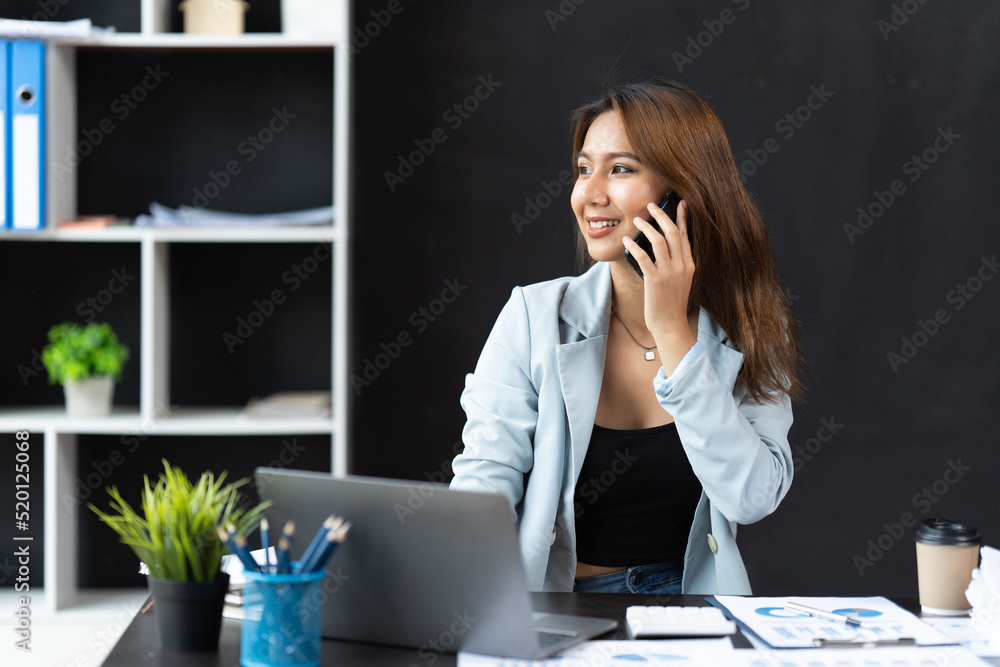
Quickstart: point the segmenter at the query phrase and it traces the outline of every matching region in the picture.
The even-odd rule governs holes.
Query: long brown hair
[[[726,332],[735,348],[745,355],[739,378],[751,398],[757,402],[774,401],[780,391],[800,402],[803,392],[798,372],[804,365],[795,323],[779,281],[767,227],[759,210],[742,183],[730,145],[719,119],[705,102],[683,85],[660,79],[616,86],[574,112],[573,166],[594,118],[608,111],[618,111],[634,154],[687,202],[695,270],[688,309],[705,308]],[[586,257],[585,241],[577,229],[579,246]]]

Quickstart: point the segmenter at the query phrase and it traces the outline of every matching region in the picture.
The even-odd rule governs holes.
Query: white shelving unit
[[[349,185],[350,48],[344,48],[349,42],[350,0],[329,0],[336,5],[336,24],[329,37],[304,39],[278,34],[252,34],[218,37],[167,33],[169,1],[141,0],[141,33],[106,35],[85,41],[53,40],[47,47],[47,162],[49,170],[47,193],[47,229],[32,233],[0,232],[0,242],[137,243],[141,260],[141,313],[140,404],[138,410],[118,409],[107,418],[69,418],[61,408],[0,409],[0,432],[30,431],[34,448],[39,434],[44,440],[45,607],[53,611],[73,605],[78,595],[77,565],[78,555],[77,522],[81,504],[72,502],[77,468],[77,436],[81,434],[212,435],[266,435],[329,434],[333,474],[347,474],[347,312]],[[76,215],[77,192],[74,178],[60,183],[51,170],[77,139],[75,61],[79,48],[124,49],[329,49],[334,60],[333,193],[336,217],[332,225],[300,228],[234,229],[167,229],[124,227],[99,230],[57,230],[55,222]],[[331,417],[295,420],[248,418],[236,407],[192,408],[171,405],[169,381],[169,332],[170,247],[182,243],[331,243],[333,248]]]

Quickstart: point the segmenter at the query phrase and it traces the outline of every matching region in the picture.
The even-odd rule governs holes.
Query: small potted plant
[[[247,510],[239,506],[240,498],[239,488],[248,482],[245,478],[225,485],[226,471],[218,477],[206,470],[194,485],[180,469],[163,460],[164,470],[155,486],[145,475],[141,515],[124,500],[116,487],[109,487],[111,513],[106,513],[90,503],[90,508],[119,535],[121,539],[148,568],[148,585],[155,601],[160,647],[180,651],[217,650],[225,594],[228,588],[229,575],[221,570],[222,557],[226,550],[218,535],[217,527],[233,524],[242,536],[255,529],[268,502]]]
[[[75,416],[100,416],[110,413],[114,389],[114,381],[121,380],[123,367],[129,356],[129,348],[120,342],[110,324],[92,322],[82,326],[68,321],[51,327],[47,335],[49,343],[43,350],[41,358],[48,372],[50,384],[60,383],[64,388],[68,414]]]

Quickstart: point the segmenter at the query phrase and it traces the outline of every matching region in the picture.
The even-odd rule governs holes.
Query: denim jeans
[[[683,564],[680,560],[672,562],[637,566],[606,574],[575,579],[573,591],[583,593],[631,593],[654,594],[680,594],[683,571]]]

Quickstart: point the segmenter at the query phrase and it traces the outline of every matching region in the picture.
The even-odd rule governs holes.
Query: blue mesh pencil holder
[[[320,665],[322,581],[326,573],[324,568],[319,571],[299,574],[269,574],[245,571],[246,582],[243,592],[243,605],[244,619],[242,623],[240,664],[246,667],[292,666],[311,667]]]

